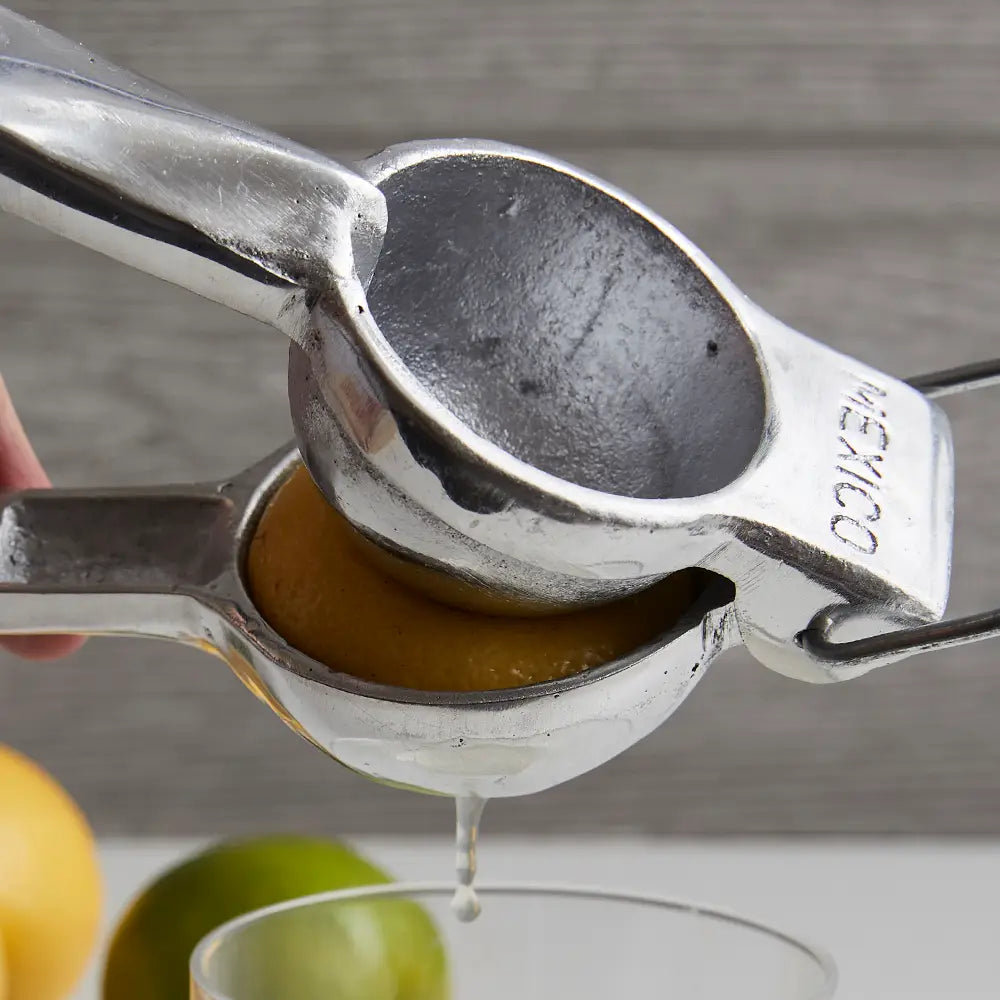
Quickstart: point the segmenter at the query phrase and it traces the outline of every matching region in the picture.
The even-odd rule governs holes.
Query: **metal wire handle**
[[[839,620],[831,620],[800,633],[798,640],[803,649],[812,657],[833,667],[877,667],[917,653],[948,649],[992,638],[1000,638],[1000,609],[903,629],[866,638],[841,642],[830,639],[829,634]],[[1000,385],[1000,359],[991,359],[910,378],[905,381],[932,399],[964,392]]]
[[[1000,359],[992,359],[987,361],[977,362],[907,379],[907,383],[931,398],[938,398],[963,392],[1000,385]]]

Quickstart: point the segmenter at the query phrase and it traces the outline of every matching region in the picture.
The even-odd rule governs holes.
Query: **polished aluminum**
[[[325,491],[362,532],[393,551],[446,571],[526,606],[581,605],[630,592],[682,567],[700,566],[730,579],[738,588],[735,613],[743,639],[756,657],[781,672],[816,681],[844,679],[866,668],[815,657],[795,638],[828,610],[849,608],[851,636],[937,621],[947,604],[952,539],[953,459],[949,426],[943,412],[918,389],[806,338],[757,307],[706,256],[664,220],[603,181],[544,154],[486,141],[465,140],[397,146],[357,166],[387,197],[389,225],[363,313],[326,327],[310,358],[291,348],[289,392],[307,433],[298,443]],[[330,462],[309,461],[309,447],[318,442]]]
[[[335,671],[290,648],[255,611],[243,578],[244,553],[266,503],[300,459],[291,446],[234,479],[219,483],[136,490],[31,491],[0,497],[0,634],[61,632],[142,636],[180,641],[220,655],[249,688],[298,733],[352,769],[378,780],[441,793],[499,797],[536,792],[582,774],[630,747],[666,719],[697,684],[714,657],[737,639],[732,616],[732,585],[708,576],[688,613],[656,642],[618,661],[565,680],[518,689],[468,694],[424,692],[377,685]]]
[[[945,650],[989,639],[1000,638],[1000,609],[914,627],[896,629],[867,637],[844,640],[833,638],[839,627],[856,613],[844,607],[819,616],[796,640],[812,659],[826,663],[831,672],[840,668],[868,670],[892,663],[918,653]],[[1000,359],[992,359],[910,378],[906,381],[932,399],[1000,385]]]
[[[307,289],[316,292],[354,283],[356,273],[370,277],[385,231],[385,201],[376,189],[348,168],[296,143],[211,111],[108,62],[59,35],[0,6],[0,207],[57,233],[277,327],[294,339],[304,338],[308,325]]]
[[[380,250],[386,222],[386,203],[378,189],[347,167],[296,143],[204,108],[108,62],[64,38],[0,6],[0,208],[275,327],[294,342],[305,343],[312,337],[314,317],[354,312],[364,301],[364,290]],[[314,443],[309,457],[322,464],[328,460]]]
[[[989,620],[930,627],[944,614],[950,577],[954,463],[948,421],[929,396],[996,381],[995,362],[908,384],[808,339],[757,307],[685,236],[622,190],[546,154],[476,139],[401,144],[349,168],[288,141],[208,112],[0,8],[0,207],[267,322],[290,338],[289,395],[300,453],[323,492],[361,532],[388,549],[532,611],[588,605],[633,592],[674,571],[697,566],[731,582],[736,597],[705,610],[657,649],[557,686],[502,694],[425,696],[365,685],[317,666],[282,643],[254,613],[240,581],[238,553],[261,502],[292,456],[219,487],[84,497],[60,493],[8,499],[0,531],[2,628],[8,631],[101,631],[179,638],[218,650],[292,725],[349,765],[388,781],[488,795],[533,791],[608,759],[664,719],[691,687],[678,663],[702,664],[723,645],[740,640],[771,669],[814,682],[844,680],[902,655],[992,632]]]
[[[0,207],[65,236],[277,327],[294,339],[302,339],[309,323],[306,289],[316,292],[371,275],[385,228],[385,202],[377,189],[346,167],[295,143],[206,109],[98,57],[80,45],[0,7]]]
[[[290,336],[289,393],[297,441],[314,480],[361,532],[400,555],[440,569],[526,608],[546,610],[599,602],[640,589],[676,569],[695,564],[728,576],[738,586],[741,628],[759,652],[776,646],[782,661],[808,660],[791,641],[822,611],[845,604],[873,606],[879,622],[925,623],[943,614],[951,543],[951,457],[947,423],[921,393],[797,334],[752,304],[691,241],[627,194],[559,160],[508,145],[479,141],[421,142],[395,147],[350,169],[306,149],[197,107],[6,11],[0,21],[0,206],[270,323]]]

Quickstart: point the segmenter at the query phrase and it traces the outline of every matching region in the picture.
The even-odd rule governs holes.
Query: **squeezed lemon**
[[[601,607],[544,617],[520,617],[466,610],[436,600],[404,581],[399,569],[372,555],[371,546],[327,503],[303,466],[296,467],[266,508],[248,550],[246,573],[252,600],[263,617],[291,646],[332,668],[372,682],[428,691],[481,691],[518,687],[563,678],[618,658],[655,638],[679,618],[695,598],[694,575],[681,572],[638,594]]]

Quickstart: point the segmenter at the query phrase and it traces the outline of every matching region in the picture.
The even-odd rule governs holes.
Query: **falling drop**
[[[470,922],[480,914],[481,906],[473,886],[477,867],[476,852],[479,825],[486,801],[474,795],[456,797],[456,862],[457,884],[451,905],[453,911],[460,921]]]

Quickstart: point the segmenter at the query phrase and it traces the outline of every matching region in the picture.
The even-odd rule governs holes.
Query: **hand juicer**
[[[197,106],[0,7],[0,207],[270,324],[290,338],[289,395],[297,443],[232,480],[162,489],[28,492],[0,497],[0,633],[61,632],[143,635],[179,640],[216,652],[296,731],[350,767],[377,779],[447,794],[493,797],[539,791],[593,768],[649,734],[687,696],[715,655],[739,641],[770,668],[813,682],[845,679],[915,652],[998,634],[997,613],[941,624],[950,576],[954,464],[947,419],[929,396],[996,381],[996,362],[904,383],[794,332],[747,299],[706,256],[659,216],[596,177],[538,152],[472,139],[400,145],[349,168],[303,147]],[[243,555],[259,515],[300,454],[323,493],[361,532],[401,558],[432,567],[535,615],[628,595],[681,568],[704,569],[699,596],[681,621],[649,646],[611,664],[550,684],[471,695],[384,688],[336,672],[291,649],[256,613],[243,582]]]

